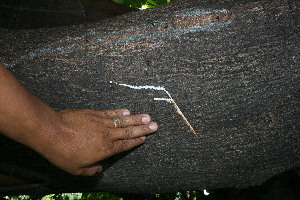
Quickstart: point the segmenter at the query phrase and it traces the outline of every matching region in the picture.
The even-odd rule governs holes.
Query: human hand
[[[49,137],[39,149],[38,152],[46,158],[52,163],[63,170],[74,175],[79,175],[90,176],[102,170],[102,168],[98,162],[115,154],[128,150],[141,144],[145,141],[145,136],[156,131],[158,126],[155,122],[151,122],[150,115],[144,114],[130,115],[129,111],[125,109],[102,111],[80,109],[78,110],[66,110],[58,112],[60,118],[60,122],[52,132]],[[117,118],[121,127],[116,127],[112,118]]]
[[[131,115],[129,111],[124,109],[104,111],[86,110],[66,110],[58,112],[53,109],[26,90],[22,85],[4,66],[0,64],[0,133],[35,150],[55,165],[65,171],[75,175],[92,175],[101,170],[100,161],[110,156],[130,149],[143,143],[146,135],[155,132],[158,127],[156,123],[151,122],[150,116],[145,114]],[[118,123],[121,127],[116,127],[112,118],[116,118]]]

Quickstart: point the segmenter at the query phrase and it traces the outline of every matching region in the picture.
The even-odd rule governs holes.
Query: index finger
[[[151,122],[151,118],[149,115],[145,114],[137,114],[135,115],[126,116],[118,117],[114,117],[108,120],[108,126],[112,128],[122,128],[132,126],[134,126],[148,124]],[[117,121],[117,123],[114,122]],[[115,125],[118,124],[117,126]]]

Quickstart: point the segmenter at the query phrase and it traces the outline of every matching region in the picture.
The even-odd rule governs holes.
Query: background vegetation
[[[37,197],[25,195],[17,196],[7,196],[3,199],[14,200],[125,200],[130,199],[139,200],[143,199],[144,200],[159,200],[157,199],[164,200],[208,200],[212,199],[217,200],[222,200],[224,199],[220,193],[212,192],[213,191],[208,192],[206,191],[191,191],[181,192],[166,194],[141,195],[127,194],[120,195],[107,192],[85,193],[71,193],[53,194],[47,195],[43,197]]]
[[[149,8],[162,4],[171,2],[173,0],[113,0],[114,2],[125,5],[129,7],[131,7],[143,9]]]

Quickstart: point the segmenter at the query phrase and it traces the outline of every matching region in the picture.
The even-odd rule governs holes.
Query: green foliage
[[[123,200],[122,198],[114,194],[107,192],[97,192],[93,193],[71,193],[53,194],[47,195],[41,198],[39,198],[32,196],[25,195],[15,196],[6,196],[5,199],[10,200]]]
[[[207,192],[199,191],[185,191],[187,192],[182,192],[162,194],[151,194],[139,195],[138,197],[134,194],[127,194],[124,196],[125,200],[127,199],[137,199],[135,198],[146,200],[224,200],[224,198],[219,192],[213,191],[209,191],[209,196]],[[123,200],[123,198],[115,194],[107,192],[97,192],[93,193],[69,193],[55,194],[47,195],[43,197],[39,198],[31,196],[26,195],[16,196],[5,197],[5,199],[10,200]]]
[[[82,193],[82,197],[81,200],[89,200],[93,199],[106,200],[123,200],[122,198],[112,193],[106,192],[99,192],[97,193]]]
[[[173,0],[113,0],[114,2],[125,5],[131,7],[143,9],[150,8],[161,4],[168,3]]]

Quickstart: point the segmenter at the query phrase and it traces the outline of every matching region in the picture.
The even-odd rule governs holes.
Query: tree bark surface
[[[105,191],[143,193],[155,193],[231,187],[243,187],[259,185],[271,177],[294,167],[300,166],[300,96],[299,11],[300,2],[296,0],[252,1],[187,1],[183,0],[144,11],[129,14],[91,24],[61,28],[18,31],[2,30],[0,38],[0,59],[32,93],[55,109],[78,108],[103,109],[127,108],[136,113],[148,113],[159,125],[158,132],[149,136],[144,144],[134,150],[120,154],[103,161],[104,171],[93,177],[73,177],[59,170],[29,149],[6,138],[1,139],[1,151],[0,172],[21,177],[34,179],[41,182],[39,189],[17,188],[9,193],[43,193],[77,191]],[[170,98],[168,92],[199,136],[195,136],[177,113],[174,105],[160,98]]]

